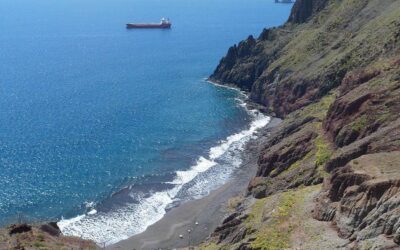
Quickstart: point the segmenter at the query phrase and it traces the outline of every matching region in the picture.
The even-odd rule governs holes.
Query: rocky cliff
[[[250,37],[229,49],[226,56],[222,59],[210,79],[218,83],[233,85],[249,92],[252,100],[264,106],[270,114],[284,119],[283,123],[270,134],[259,156],[257,174],[248,186],[247,195],[235,199],[234,211],[201,247],[205,249],[283,249],[287,248],[306,249],[400,249],[400,0],[298,0],[294,5],[288,21],[280,27],[265,29],[258,38]]]

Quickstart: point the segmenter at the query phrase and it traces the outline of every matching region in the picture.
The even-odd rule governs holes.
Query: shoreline
[[[246,96],[245,104],[249,107],[248,109],[249,111],[254,109],[266,116],[271,117],[272,120],[276,115],[264,106],[251,100],[249,96],[250,92],[246,90],[244,90],[232,83],[226,83],[219,81],[215,79],[207,78],[203,80],[207,83],[220,87],[237,91],[241,94]]]
[[[280,124],[281,119],[269,116],[268,113],[259,108],[259,104],[251,102],[247,92],[231,86],[226,86],[206,80],[206,83],[212,84],[218,87],[231,89],[236,91],[245,97],[239,105],[246,109],[248,113],[255,117],[261,116],[265,118],[255,119],[249,129],[239,132],[228,137],[223,143],[229,143],[229,138],[246,132],[243,138],[250,136],[243,144],[239,152],[233,152],[240,161],[239,165],[230,165],[232,169],[227,180],[215,189],[211,189],[206,195],[200,198],[174,204],[170,207],[166,207],[163,216],[140,233],[131,236],[125,235],[124,239],[105,245],[92,240],[91,242],[96,243],[97,247],[106,247],[106,249],[173,249],[196,245],[200,244],[209,237],[220,224],[232,211],[229,211],[229,203],[231,198],[245,195],[249,182],[256,175],[257,167],[258,153],[263,142],[273,128]],[[61,229],[60,235],[64,237],[78,237],[82,239],[91,240],[82,236],[64,233],[60,224],[63,220],[55,222],[58,229]],[[266,118],[268,119],[267,123],[261,127],[252,128],[255,122],[262,120]],[[97,213],[86,213],[68,220],[79,220],[85,216],[96,214]],[[190,229],[190,235],[187,234]]]
[[[256,135],[257,137],[247,142],[243,154],[243,161],[241,166],[235,170],[229,181],[217,189],[212,191],[206,196],[197,200],[191,200],[171,209],[158,221],[150,226],[143,232],[111,245],[107,246],[107,249],[151,249],[160,248],[165,249],[180,248],[198,244],[204,241],[215,229],[229,213],[228,208],[229,199],[243,194],[249,182],[255,175],[257,168],[257,162],[259,149],[270,131],[275,127],[280,124],[281,120],[277,118],[271,118],[270,122],[263,128],[257,131]],[[188,230],[191,231],[189,237]]]
[[[271,124],[274,124],[273,118],[261,110],[256,103],[253,103],[248,96],[248,93],[238,88],[216,84],[212,81],[204,80],[205,83],[214,85],[216,87],[230,89],[238,93],[242,97],[238,98],[238,106],[246,110],[249,116],[253,118],[248,127],[225,138],[209,149],[208,155],[200,155],[195,165],[184,171],[177,171],[176,178],[166,183],[176,185],[172,189],[156,191],[152,193],[148,196],[144,196],[144,202],[135,203],[125,208],[117,209],[113,210],[107,214],[100,212],[88,213],[69,219],[62,220],[57,223],[64,235],[79,235],[86,239],[90,239],[101,245],[111,246],[147,231],[149,227],[156,224],[165,217],[167,213],[176,208],[211,195],[214,190],[218,190],[228,185],[237,174],[246,162],[244,155],[251,155],[251,152],[247,150],[250,141],[254,141],[258,134]],[[255,169],[238,190],[244,191],[249,181],[255,174]],[[195,193],[201,196],[196,198],[187,200],[179,195],[190,195],[192,198]],[[145,227],[137,230],[137,225],[132,222],[146,223]],[[208,180],[204,186],[202,178],[206,178]],[[221,168],[214,168],[213,166],[219,164]],[[104,228],[103,232],[98,231],[99,228]],[[241,173],[239,182],[244,177]],[[219,204],[219,199],[213,202]],[[116,224],[120,229],[115,230]],[[190,191],[193,184],[194,190]],[[216,221],[219,223],[222,218]],[[257,157],[252,157],[256,161]],[[139,210],[134,213],[133,210]]]

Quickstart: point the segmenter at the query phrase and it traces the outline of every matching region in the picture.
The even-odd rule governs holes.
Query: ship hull
[[[171,28],[171,24],[136,24],[128,23],[126,26],[127,29],[169,29]]]

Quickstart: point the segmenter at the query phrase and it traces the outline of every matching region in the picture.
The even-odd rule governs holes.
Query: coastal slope
[[[60,249],[64,250],[71,249],[79,249],[96,250],[100,249],[94,242],[77,237],[63,236],[60,230],[55,222],[49,222],[51,223],[31,225],[23,223],[24,224],[18,224],[10,225],[9,227],[0,229],[0,249],[32,250],[37,249]]]
[[[400,249],[400,50],[400,0],[297,0],[287,22],[282,26],[263,30],[258,38],[250,37],[229,49],[209,79],[215,82],[238,87],[250,93],[251,100],[262,105],[265,111],[284,120],[273,130],[259,152],[257,173],[248,186],[246,195],[234,198],[235,209],[199,248],[206,249]]]

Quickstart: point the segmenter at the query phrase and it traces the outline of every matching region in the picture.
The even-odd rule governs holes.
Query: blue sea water
[[[255,130],[267,122],[266,118],[255,112],[249,112],[243,103],[244,97],[237,91],[212,85],[204,81],[230,46],[252,34],[257,36],[265,26],[277,26],[287,19],[291,5],[276,3],[272,0],[29,0],[1,0],[0,8],[0,225],[15,222],[18,213],[28,220],[62,220],[59,224],[65,234],[80,235],[101,242],[114,242],[142,231],[150,224],[161,218],[167,205],[179,198],[183,200],[202,196],[225,181],[233,167],[240,163],[240,159],[228,157],[227,151],[238,152]],[[165,16],[173,20],[172,30],[125,30],[125,22],[155,22]]]

